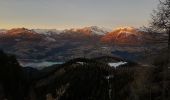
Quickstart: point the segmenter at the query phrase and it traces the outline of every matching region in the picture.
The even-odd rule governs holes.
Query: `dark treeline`
[[[133,64],[121,66],[117,68],[110,67],[107,63],[114,59],[114,57],[103,57],[92,59],[80,58],[71,60],[66,63],[62,65],[55,65],[38,71],[38,70],[31,68],[25,68],[21,67],[17,61],[15,56],[10,54],[6,54],[2,51],[0,51],[0,100],[6,100],[4,99],[11,100],[126,100],[162,100],[162,98],[166,98],[166,100],[170,100],[170,94],[168,90],[170,90],[170,71],[168,68],[166,75],[166,80],[163,76],[164,72],[163,66],[168,66],[168,57],[166,51],[158,56],[152,62],[152,66],[141,66],[143,65],[133,63]],[[162,91],[162,88],[165,88],[165,91]],[[121,60],[117,58],[116,60]],[[166,85],[163,84],[166,83]]]

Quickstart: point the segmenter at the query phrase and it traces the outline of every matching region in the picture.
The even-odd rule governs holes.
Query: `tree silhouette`
[[[170,60],[170,53],[169,55],[170,51],[170,0],[159,0],[159,4],[156,10],[154,10],[152,16],[152,20],[150,24],[151,24],[151,29],[158,31],[162,33],[163,32],[168,34],[168,45],[167,60],[163,62],[165,63],[163,65],[162,63],[163,72],[163,76],[162,74],[163,81],[162,96],[163,98],[161,99],[166,100],[167,96],[166,98],[167,90],[167,85],[166,81],[167,81],[168,68]]]
[[[22,86],[21,87],[22,81],[21,83],[22,79],[22,70],[14,55],[6,54],[1,50],[0,51],[0,83],[2,84],[4,93],[3,93],[5,98],[7,98],[9,100],[17,100],[22,99],[23,95],[22,93],[23,93],[21,88]],[[21,96],[18,96],[19,95]]]
[[[159,3],[159,4],[156,10],[153,10],[152,19],[150,25],[151,29],[161,32],[166,32],[168,35],[168,47],[170,50],[170,0],[160,0]]]

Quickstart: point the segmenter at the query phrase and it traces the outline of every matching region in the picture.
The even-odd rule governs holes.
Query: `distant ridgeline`
[[[135,99],[144,100],[161,100],[162,96],[161,93],[162,87],[159,86],[162,85],[162,81],[161,77],[162,69],[160,65],[161,62],[156,62],[154,68],[151,66],[143,66],[139,64],[133,62],[129,62],[120,58],[104,56],[102,57],[90,59],[85,58],[81,58],[73,59],[63,64],[50,66],[43,69],[39,70],[29,67],[21,67],[17,61],[14,55],[6,54],[2,51],[0,51],[0,100],[6,100],[4,99],[11,100],[137,100]],[[117,67],[110,66],[117,62],[127,62]],[[170,83],[167,79],[167,90],[170,90]],[[167,100],[170,99],[169,95],[167,93]],[[167,75],[170,75],[169,70]]]

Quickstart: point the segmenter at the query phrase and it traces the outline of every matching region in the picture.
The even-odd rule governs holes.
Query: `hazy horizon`
[[[158,0],[103,0],[49,0],[51,1],[44,0],[0,0],[0,13],[1,11],[0,19],[1,23],[0,24],[0,29],[9,29],[14,28],[23,27],[31,29],[56,29],[63,30],[61,29],[80,28],[90,26],[94,26],[105,27],[111,29],[118,27],[127,26],[136,27],[140,27],[144,25],[147,25],[150,18],[150,14],[151,14],[153,9],[156,8],[157,4],[158,4]]]

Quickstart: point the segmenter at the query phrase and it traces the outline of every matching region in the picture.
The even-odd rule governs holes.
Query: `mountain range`
[[[12,53],[18,56],[16,57],[21,60],[18,61],[40,60],[43,61],[65,61],[73,58],[84,57],[90,58],[92,57],[96,57],[104,55],[109,55],[122,56],[118,54],[127,53],[131,55],[129,56],[131,57],[127,56],[127,59],[136,58],[132,57],[131,56],[136,55],[142,55],[146,52],[150,52],[155,51],[164,47],[166,45],[153,45],[148,43],[148,41],[151,42],[155,39],[156,35],[154,34],[150,34],[147,32],[140,29],[135,28],[131,27],[127,27],[119,28],[112,30],[95,26],[90,26],[92,27],[87,27],[75,29],[55,30],[57,29],[34,29],[18,28],[7,30],[0,30],[0,48],[9,53]],[[156,38],[163,37],[165,37],[165,35],[161,34]]]
[[[9,38],[14,37],[12,38],[16,40],[14,41],[19,41],[21,38],[26,37],[30,39],[31,38],[40,38],[48,41],[53,41],[53,42],[57,40],[57,38],[68,38],[69,36],[70,40],[72,38],[80,39],[91,38],[97,38],[98,36],[98,42],[112,43],[115,42],[119,43],[123,42],[128,44],[129,43],[133,45],[134,44],[130,42],[134,42],[135,45],[135,42],[143,42],[144,38],[142,35],[146,34],[146,32],[141,31],[138,29],[131,27],[118,28],[111,31],[110,29],[102,28],[95,26],[90,26],[92,27],[87,27],[75,29],[74,28],[70,29],[61,30],[51,29],[31,29],[31,30],[24,28],[16,28],[9,30],[0,30],[0,35],[2,39],[2,37]]]

